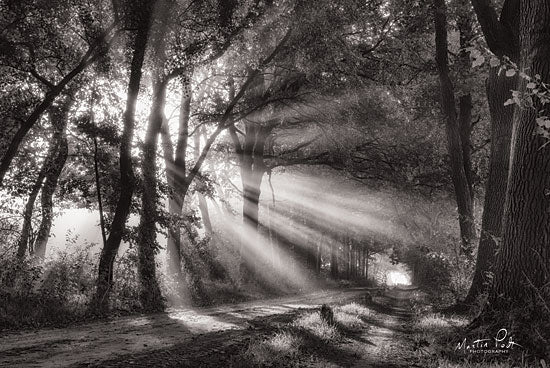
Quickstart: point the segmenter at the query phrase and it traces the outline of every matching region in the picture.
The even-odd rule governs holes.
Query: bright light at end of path
[[[411,281],[409,275],[406,274],[402,272],[396,271],[392,271],[388,273],[388,278],[387,278],[389,286],[390,285],[411,285]]]

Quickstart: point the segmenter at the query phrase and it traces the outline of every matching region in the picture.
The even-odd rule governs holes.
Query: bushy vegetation
[[[413,281],[418,286],[430,296],[431,301],[441,307],[453,305],[461,301],[466,295],[470,286],[473,267],[472,261],[463,256],[457,256],[452,259],[452,255],[436,252],[426,251],[422,248],[412,248],[407,251],[404,257],[406,263],[412,271]]]

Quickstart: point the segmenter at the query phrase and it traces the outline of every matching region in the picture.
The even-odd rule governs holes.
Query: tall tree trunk
[[[271,126],[260,126],[256,123],[246,123],[245,128],[245,135],[240,158],[241,179],[243,190],[243,206],[242,210],[243,224],[252,234],[256,234],[258,230],[259,208],[259,203],[261,192],[261,186],[263,175],[268,170],[264,162],[265,142],[273,127]],[[247,265],[246,262],[247,255],[241,245],[242,269],[242,270],[249,273],[253,272],[257,260],[251,259],[247,259],[251,264]],[[245,275],[246,278],[251,275]],[[251,268],[246,266],[253,266]]]
[[[158,137],[163,120],[163,113],[165,102],[166,84],[163,80],[162,72],[158,72],[153,88],[153,96],[152,109],[143,147],[143,161],[142,165],[143,177],[142,212],[140,217],[138,251],[138,269],[141,283],[140,298],[143,308],[147,310],[162,310],[162,301],[160,289],[156,275],[155,253],[157,252],[156,230],[158,209],[157,205],[156,156]]]
[[[37,257],[44,258],[46,253],[46,249],[49,238],[52,225],[53,215],[53,196],[57,186],[58,180],[65,165],[68,155],[68,145],[66,129],[69,116],[70,101],[66,101],[61,108],[55,107],[52,116],[52,123],[55,129],[52,140],[56,146],[56,151],[45,178],[41,196],[42,215],[41,222],[37,235],[34,248],[34,253]]]
[[[321,242],[319,242],[316,247],[315,252],[315,274],[320,276],[322,264],[322,249]]]
[[[177,200],[177,195],[175,187],[175,177],[174,150],[166,120],[165,120],[161,129],[161,134],[164,160],[166,169],[167,182],[170,193],[168,199],[168,209],[170,216],[179,218],[181,216],[182,206],[178,205],[181,201]],[[179,280],[181,278],[181,259],[179,241],[180,243],[181,234],[180,227],[176,225],[170,225],[167,238],[167,264],[168,272],[172,275],[177,275]]]
[[[133,51],[125,112],[123,118],[124,126],[121,139],[119,163],[120,167],[120,192],[110,230],[109,236],[105,245],[102,249],[98,270],[97,286],[92,307],[99,310],[107,310],[109,301],[109,296],[113,283],[113,270],[115,258],[118,252],[126,222],[129,214],[135,184],[134,174],[132,166],[131,146],[133,138],[136,102],[138,97],[142,73],[142,67],[146,50],[151,20],[152,8],[154,1],[146,2],[140,12],[140,21],[134,40]]]
[[[353,279],[355,277],[356,269],[356,247],[352,240],[351,242],[350,240],[350,275],[351,277],[349,278]]]
[[[50,115],[51,123],[54,131],[46,158],[43,163],[37,178],[33,186],[26,205],[23,217],[23,225],[21,234],[18,243],[18,258],[23,259],[27,251],[33,252],[31,236],[32,234],[32,216],[37,197],[44,185],[48,187],[42,193],[42,220],[36,241],[38,249],[49,235],[49,229],[51,226],[51,214],[52,208],[51,197],[57,185],[57,180],[67,157],[67,140],[65,131],[66,127],[70,103],[68,100],[61,108],[53,106]]]
[[[365,246],[363,246],[362,251],[362,256],[361,254],[362,259],[361,268],[361,276],[362,278],[366,278],[366,267],[367,257],[366,259],[367,254],[367,250]]]
[[[202,153],[198,156],[194,167],[187,173],[186,157],[189,140],[189,124],[192,98],[191,79],[192,71],[183,80],[177,143],[175,151],[170,138],[168,126],[164,124],[161,132],[164,157],[167,170],[167,180],[171,193],[169,200],[169,213],[174,219],[182,220],[184,202],[192,182],[204,162],[205,154],[209,148],[208,141]],[[191,258],[182,247],[182,223],[178,221],[170,226],[167,241],[167,256],[168,272],[178,280],[183,280],[182,265],[190,280],[190,288],[193,296],[197,301],[204,302],[207,298],[200,276]],[[210,139],[210,146],[213,140]]]
[[[454,91],[454,87],[450,78],[448,55],[447,22],[447,14],[446,5],[444,0],[434,0],[434,14],[436,38],[436,59],[441,87],[441,103],[442,111],[446,119],[446,130],[448,151],[451,168],[451,174],[458,210],[460,231],[463,251],[467,253],[471,250],[473,241],[475,240],[476,235],[473,211],[473,199],[465,167],[463,143],[461,139],[460,121],[457,115]],[[465,105],[469,101],[465,100]]]
[[[278,240],[277,234],[273,221],[273,213],[275,213],[275,202],[268,204],[268,231],[271,250],[272,263],[273,267],[277,268],[280,267],[280,255],[277,250]]]
[[[197,190],[197,194],[199,209],[205,232],[205,235],[210,236],[212,233],[212,226],[209,213],[207,200],[203,193]],[[194,137],[194,151],[195,161],[199,160],[201,149],[201,144],[200,140],[202,136],[206,141],[206,133],[203,126],[199,129],[196,129]]]
[[[499,73],[499,67],[492,67],[486,85],[486,90],[491,120],[491,151],[489,161],[488,179],[486,186],[480,237],[475,270],[471,286],[463,304],[468,305],[474,303],[477,297],[485,291],[490,281],[489,274],[491,272],[502,231],[502,223],[509,171],[510,153],[510,144],[514,111],[514,105],[504,106],[505,101],[512,97],[511,91],[516,90],[517,82],[517,77],[508,77],[503,73]],[[492,25],[488,20],[492,18],[479,12],[481,7],[477,4],[478,17],[484,31],[488,44],[492,46],[492,51],[499,56],[505,55],[517,64],[519,57],[519,41],[518,37],[519,25],[519,0],[506,0],[499,20],[494,19]],[[494,13],[494,8],[488,8],[485,13]],[[491,37],[500,39],[491,41]]]
[[[338,278],[338,243],[335,241],[331,241],[331,251],[330,258],[331,256],[330,265],[330,272],[331,276],[334,280]]]
[[[107,241],[107,237],[105,223],[105,219],[103,207],[102,193],[100,176],[99,169],[99,150],[97,136],[94,136],[93,140],[94,148],[94,171],[96,190],[96,194],[98,205],[98,209],[100,221],[100,227],[102,238],[102,244],[104,247]]]
[[[491,117],[491,150],[489,162],[488,180],[486,186],[481,230],[475,270],[471,286],[463,303],[470,304],[474,302],[478,296],[484,292],[490,279],[488,273],[491,272],[502,229],[502,221],[509,169],[510,153],[510,143],[514,110],[512,105],[504,106],[504,102],[511,97],[511,90],[516,89],[517,78],[506,77],[504,73],[498,74],[498,67],[491,69],[487,84],[487,93]]]
[[[17,255],[19,259],[23,259],[29,247],[31,241],[32,229],[32,216],[36,199],[42,187],[44,179],[46,175],[48,166],[52,163],[49,153],[32,188],[27,201],[23,215],[23,224],[20,236],[18,240]],[[55,154],[51,148],[50,151]]]
[[[344,235],[343,240],[344,257],[345,267],[345,277],[348,281],[350,278],[350,270],[351,272],[350,265],[350,254],[351,248],[348,237]]]
[[[472,214],[473,212],[474,197],[473,174],[471,152],[471,134],[473,126],[472,121],[472,113],[473,105],[471,92],[468,86],[465,93],[459,96],[458,112],[459,112],[458,120],[460,135],[464,170],[472,202]],[[472,46],[471,42],[474,37],[472,13],[469,6],[469,0],[460,0],[459,5],[460,8],[458,16],[459,43],[461,50],[459,53],[459,58],[460,72],[467,76],[471,72],[470,57],[467,48]],[[473,245],[470,241],[470,248],[466,250],[471,253]]]
[[[178,134],[175,153],[173,151],[171,163],[166,166],[172,168],[167,171],[169,176],[168,179],[172,194],[169,200],[169,212],[172,217],[177,219],[181,219],[183,214],[183,204],[190,185],[190,181],[187,175],[186,157],[189,137],[189,128],[190,110],[192,95],[190,76],[183,81]],[[177,222],[169,229],[167,244],[168,271],[179,278],[182,276],[182,253],[181,244],[182,238],[181,227],[181,223]]]
[[[157,232],[158,211],[157,176],[156,157],[158,145],[158,139],[164,120],[164,111],[168,79],[164,74],[166,56],[165,49],[165,38],[170,16],[172,2],[160,0],[154,10],[155,18],[159,20],[153,25],[151,35],[154,61],[153,80],[153,96],[149,122],[144,140],[142,170],[143,176],[142,209],[138,233],[139,237],[138,244],[138,271],[140,279],[140,299],[143,309],[150,311],[158,311],[163,309],[162,296],[157,278],[155,256],[158,250],[158,246],[156,238]]]
[[[364,278],[368,280],[368,274],[369,250],[368,248],[365,248],[365,263],[364,274]]]
[[[537,294],[549,281],[548,265],[550,261],[549,241],[550,233],[550,199],[546,192],[550,186],[550,152],[547,147],[542,147],[548,141],[537,133],[537,113],[544,108],[539,99],[534,97],[535,108],[523,108],[518,111],[513,125],[510,173],[504,212],[502,244],[496,259],[494,284],[490,292],[490,306],[485,312],[490,313],[507,311],[513,305],[522,306],[537,302]],[[521,68],[531,75],[540,75],[542,82],[550,83],[550,44],[548,40],[550,33],[550,2],[543,0],[521,2],[520,6]],[[526,80],[520,82],[520,92],[526,91]],[[536,315],[531,315],[531,319],[536,320]],[[543,113],[548,117],[548,110]],[[536,314],[537,308],[531,310]]]
[[[198,199],[199,209],[203,223],[203,224],[205,231],[205,235],[210,236],[212,233],[212,226],[209,213],[208,204],[206,198],[202,193],[197,193]]]

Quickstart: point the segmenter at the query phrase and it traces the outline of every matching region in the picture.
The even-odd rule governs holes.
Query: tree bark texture
[[[67,160],[68,154],[68,143],[66,131],[69,115],[70,101],[66,101],[61,107],[53,107],[54,111],[52,114],[52,124],[55,130],[53,135],[52,140],[56,146],[55,155],[52,160],[45,177],[41,195],[41,220],[34,247],[34,254],[38,257],[44,259],[52,225],[53,219],[53,197],[60,176]]]
[[[473,212],[473,199],[465,167],[463,143],[461,137],[460,122],[456,107],[454,89],[450,76],[448,56],[447,17],[447,12],[446,5],[444,0],[434,0],[434,15],[436,38],[436,61],[439,74],[441,89],[441,107],[446,120],[446,131],[448,152],[450,161],[452,179],[458,211],[458,217],[463,250],[467,255],[472,247],[472,243],[476,237],[476,233]]]
[[[464,302],[466,304],[473,304],[479,295],[485,292],[490,281],[490,275],[501,236],[504,205],[508,181],[510,156],[510,144],[514,112],[514,105],[503,106],[505,102],[512,97],[511,90],[515,90],[517,85],[517,76],[507,77],[504,72],[499,73],[499,67],[492,67],[486,85],[486,91],[491,121],[491,144],[489,162],[488,180],[486,186],[480,237],[473,280]],[[501,13],[500,19],[493,24],[483,24],[483,15],[478,14],[478,18],[484,31],[490,28],[490,33],[485,34],[488,44],[503,45],[500,49],[491,49],[495,54],[509,57],[513,62],[518,62],[519,56],[519,2],[515,0],[506,0]],[[501,40],[490,42],[489,38],[498,36]]]
[[[550,186],[550,153],[548,146],[542,147],[548,141],[536,132],[537,125],[536,120],[537,114],[544,108],[539,99],[534,97],[534,108],[522,108],[517,111],[512,133],[511,154],[511,164],[504,213],[502,243],[495,264],[495,279],[490,294],[491,307],[495,311],[505,311],[513,305],[523,305],[537,301],[537,293],[548,283],[550,276],[547,268],[550,263],[550,198],[547,191]],[[543,0],[536,1],[521,2],[520,19],[521,69],[532,75],[540,75],[542,82],[550,83],[550,3]],[[526,91],[526,80],[521,80],[520,91]]]
[[[133,51],[125,112],[123,116],[123,131],[121,139],[119,164],[120,168],[120,192],[110,230],[109,236],[105,245],[102,249],[98,270],[97,287],[92,306],[99,310],[107,310],[109,301],[109,296],[113,283],[113,270],[115,258],[118,252],[126,222],[129,214],[135,183],[134,174],[132,164],[131,148],[134,132],[136,104],[140,88],[142,69],[149,33],[153,1],[143,6],[139,15],[140,21],[134,38]]]

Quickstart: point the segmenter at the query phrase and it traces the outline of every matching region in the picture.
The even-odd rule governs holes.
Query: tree
[[[99,310],[108,309],[109,295],[113,282],[113,273],[114,261],[120,245],[126,221],[128,217],[135,185],[132,164],[131,147],[134,130],[134,118],[137,98],[139,93],[142,74],[142,67],[148,40],[153,8],[155,1],[150,2],[144,0],[134,4],[137,30],[134,37],[132,48],[133,52],[131,64],[126,107],[123,118],[124,126],[120,147],[120,193],[107,241],[102,250],[98,270],[97,288],[92,305]]]
[[[504,201],[508,180],[510,156],[510,144],[514,111],[513,105],[505,106],[505,102],[513,96],[511,91],[516,88],[517,76],[508,77],[505,73],[500,72],[500,65],[490,67],[489,75],[486,85],[486,92],[489,105],[491,121],[491,151],[489,161],[489,171],[486,186],[480,237],[474,275],[470,289],[464,301],[465,305],[473,303],[478,296],[485,291],[490,281],[488,277],[491,271],[502,232],[502,223],[504,207]],[[492,2],[473,0],[473,4],[487,43],[491,51],[498,57],[507,57],[514,62],[519,62],[519,2],[514,0],[505,1],[498,21]]]
[[[50,229],[52,224],[53,210],[52,196],[57,186],[57,182],[67,159],[68,151],[66,132],[67,123],[69,118],[69,112],[72,102],[71,100],[72,96],[67,96],[65,101],[61,101],[61,106],[55,106],[50,107],[50,119],[53,130],[52,138],[48,152],[29,195],[24,212],[22,229],[18,244],[17,256],[22,260],[27,252],[36,254],[39,257],[44,258]],[[37,234],[32,234],[32,220],[35,202],[41,190],[42,216]]]
[[[157,205],[157,177],[156,158],[159,134],[164,120],[164,111],[167,85],[170,79],[165,76],[165,64],[166,60],[165,39],[167,35],[167,30],[171,19],[170,15],[174,2],[161,0],[156,3],[154,22],[152,29],[151,40],[153,47],[154,66],[153,71],[153,93],[152,106],[143,147],[143,154],[142,171],[143,175],[142,208],[139,227],[138,254],[138,269],[141,284],[140,297],[143,308],[147,310],[162,310],[163,306],[161,293],[156,274],[156,268],[155,257],[158,247],[156,239],[158,210]]]
[[[441,86],[441,108],[446,120],[446,129],[448,152],[450,160],[451,174],[458,210],[460,229],[463,251],[467,254],[471,253],[472,243],[476,236],[473,208],[473,197],[471,181],[471,173],[469,155],[469,134],[471,127],[471,97],[465,95],[460,98],[459,113],[457,113],[453,83],[450,76],[448,56],[448,42],[447,29],[448,25],[446,4],[444,0],[434,0],[434,16],[436,40],[436,60]]]
[[[21,119],[18,127],[2,155],[0,162],[0,186],[2,186],[4,178],[24,139],[46,111],[69,84],[89,66],[105,54],[105,50],[112,41],[114,25],[107,26],[103,31],[90,32],[90,24],[83,24],[87,34],[85,39],[89,44],[87,49],[71,66],[71,57],[75,50],[70,49],[72,40],[65,40],[68,44],[62,44],[63,37],[59,36],[62,31],[60,23],[64,21],[63,17],[67,15],[63,10],[66,4],[60,1],[45,10],[42,5],[10,2],[7,11],[15,15],[15,21],[9,24],[7,28],[11,28],[11,38],[2,36],[0,44],[2,48],[2,64],[6,65],[17,70],[21,69],[32,76],[45,90],[43,96],[26,118]],[[39,65],[40,60],[52,58],[50,52],[61,61],[56,65],[62,66],[62,74],[57,82],[49,77],[55,75],[51,65]],[[29,17],[33,9],[38,14],[45,12],[51,18]],[[55,40],[43,40],[44,35],[53,34],[58,35]],[[45,78],[41,73],[40,67],[51,73]],[[34,30],[30,34],[29,29]],[[46,53],[48,57],[41,55]]]
[[[494,283],[490,291],[490,305],[486,308],[485,313],[499,313],[507,311],[512,307],[538,303],[550,277],[547,267],[550,262],[550,256],[548,238],[550,234],[550,214],[548,210],[548,201],[547,190],[550,186],[550,179],[547,174],[550,169],[550,151],[544,146],[547,142],[545,138],[537,133],[537,118],[547,118],[549,113],[544,108],[545,101],[534,96],[533,106],[522,106],[517,112],[513,126],[510,173],[504,209],[502,243],[496,259]],[[545,83],[550,82],[550,45],[547,41],[550,33],[550,7],[547,1],[520,2],[520,13],[519,30],[521,50],[520,57],[521,70],[527,73],[540,76],[540,80]],[[534,307],[529,316],[534,321],[540,317],[541,309]],[[528,81],[522,78],[519,86],[520,92],[525,92]]]
[[[59,179],[68,157],[68,142],[66,129],[68,124],[70,106],[72,106],[71,96],[67,96],[68,101],[64,101],[62,106],[53,106],[52,118],[51,119],[55,130],[52,139],[52,144],[56,146],[55,154],[52,158],[48,172],[46,174],[41,196],[41,221],[36,238],[34,248],[34,252],[37,257],[44,258],[46,253],[46,249],[50,234],[53,218],[53,195],[56,190]]]

